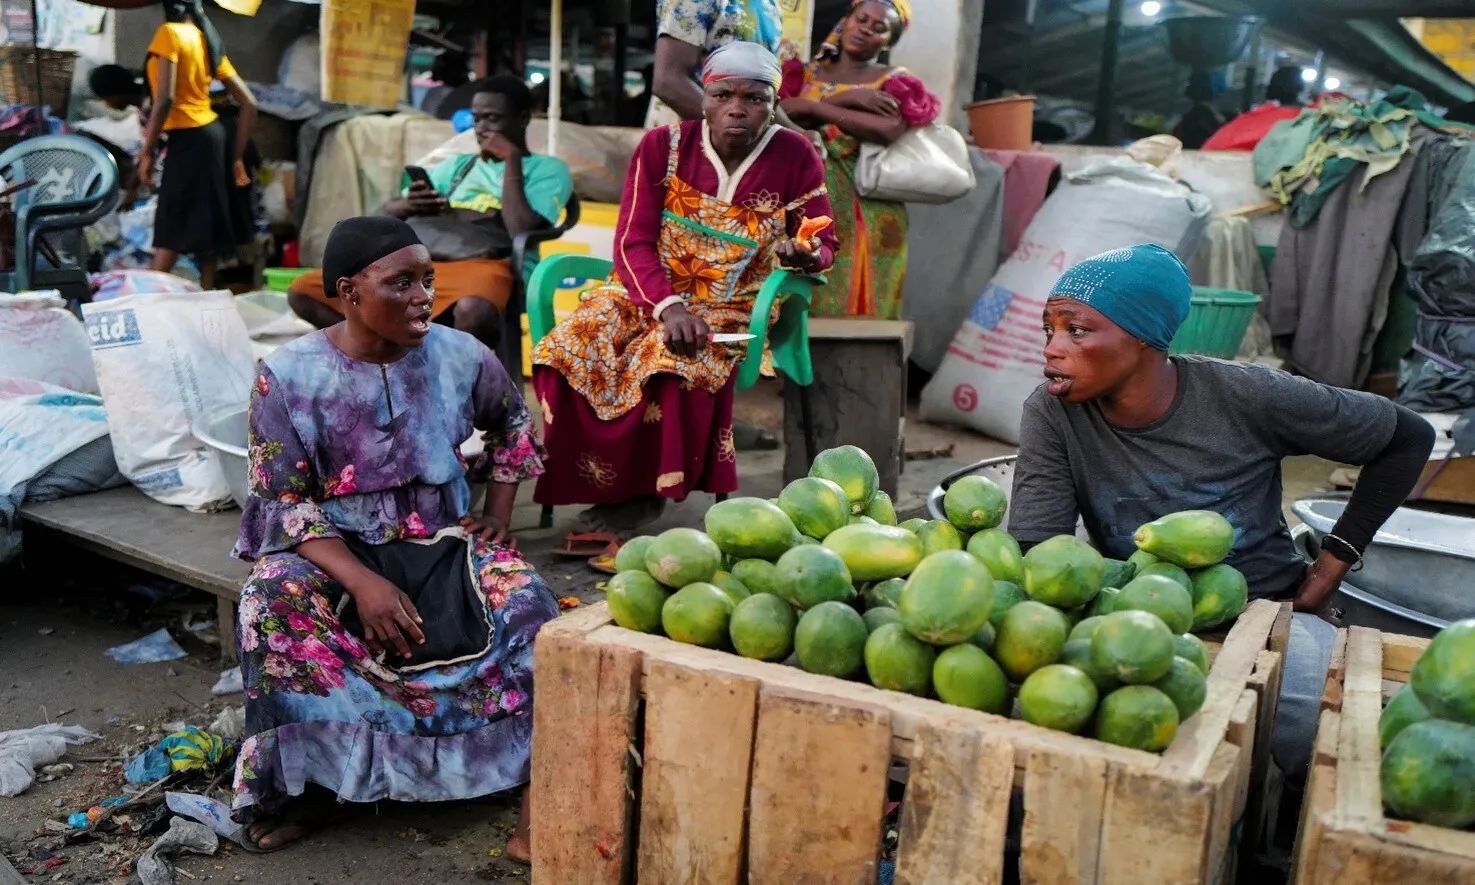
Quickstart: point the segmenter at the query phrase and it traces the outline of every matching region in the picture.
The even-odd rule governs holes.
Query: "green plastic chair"
[[[781,269],[771,274],[758,294],[752,314],[747,353],[737,370],[737,390],[752,388],[759,379],[765,343],[771,352],[775,368],[791,381],[806,389],[814,381],[808,342],[808,313],[814,286],[824,282],[822,277],[805,276]],[[587,255],[562,254],[545,258],[539,262],[528,285],[527,313],[531,343],[535,347],[555,326],[554,296],[565,279],[606,280],[614,267],[611,261]],[[541,524],[544,528],[552,526],[552,507],[544,506]],[[776,303],[781,304],[778,321],[770,328],[767,319]],[[800,397],[805,413],[809,411],[806,390]]]
[[[805,276],[778,269],[768,279],[756,298],[749,333],[755,337],[747,342],[748,351],[737,371],[737,390],[749,389],[758,382],[765,342],[771,351],[775,368],[801,387],[813,384],[813,373],[808,344],[807,318],[814,285],[824,282],[822,278]],[[561,254],[541,260],[529,282],[527,307],[531,343],[535,346],[555,325],[554,299],[561,282],[566,279],[603,280],[609,278],[613,265],[609,260],[585,255]],[[774,305],[782,302],[778,321],[770,328],[766,321]]]

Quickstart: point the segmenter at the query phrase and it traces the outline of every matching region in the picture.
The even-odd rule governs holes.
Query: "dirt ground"
[[[121,762],[161,735],[164,723],[209,724],[222,709],[242,703],[241,695],[215,697],[210,691],[220,672],[219,648],[181,629],[181,611],[213,612],[213,601],[203,596],[152,604],[128,587],[148,579],[79,554],[49,553],[43,563],[28,553],[26,570],[0,573],[0,732],[50,721],[82,725],[102,735],[102,740],[73,750],[67,759],[76,769],[14,798],[0,798],[0,849],[23,872],[54,854],[66,863],[24,878],[29,882],[102,883],[137,882],[130,865],[151,839],[111,834],[96,842],[64,847],[45,825],[121,792]],[[185,856],[176,882],[268,882],[280,885],[315,883],[426,883],[531,880],[527,870],[500,857],[515,816],[515,802],[506,798],[440,806],[381,804],[286,851],[266,856],[250,855],[224,841],[214,857]],[[906,464],[897,511],[916,511],[936,481],[961,465],[1013,451],[1012,447],[967,432],[933,426],[909,420],[907,450],[933,456]],[[602,598],[597,575],[580,562],[550,556],[574,513],[558,513],[559,529],[537,531],[538,508],[524,503],[513,520],[526,549],[559,595],[574,595],[586,604]],[[112,662],[105,649],[139,638],[160,626],[168,626],[190,655],[169,663],[124,666]],[[781,486],[782,452],[744,453],[739,465],[745,494],[772,496]],[[1286,500],[1328,487],[1331,464],[1313,459],[1291,459],[1286,472]],[[761,387],[740,399],[739,415],[774,427],[782,401]],[[666,513],[661,525],[696,524],[711,500],[699,495]]]

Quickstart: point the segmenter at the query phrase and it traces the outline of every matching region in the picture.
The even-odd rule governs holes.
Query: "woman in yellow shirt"
[[[164,0],[166,21],[158,28],[148,48],[147,71],[153,105],[145,133],[139,169],[140,181],[152,183],[155,154],[161,135],[166,136],[168,153],[159,188],[154,235],[154,270],[171,271],[182,253],[196,257],[203,287],[213,288],[217,256],[233,252],[238,241],[230,219],[228,188],[250,186],[243,158],[256,117],[256,101],[224,53],[218,32],[205,15],[201,0]],[[218,79],[241,108],[237,126],[232,169],[226,166],[226,132],[210,102],[210,86]]]

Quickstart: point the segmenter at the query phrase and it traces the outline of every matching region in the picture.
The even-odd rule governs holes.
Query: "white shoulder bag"
[[[860,197],[906,203],[938,204],[952,202],[967,193],[976,185],[967,145],[960,133],[948,126],[936,123],[911,129],[890,145],[862,144],[855,171],[855,185]]]

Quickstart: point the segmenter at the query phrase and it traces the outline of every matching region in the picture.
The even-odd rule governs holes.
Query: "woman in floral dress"
[[[626,531],[658,517],[666,499],[682,500],[692,491],[726,493],[737,489],[736,455],[732,432],[734,365],[745,355],[745,345],[711,344],[710,334],[747,332],[755,299],[767,277],[779,266],[816,274],[831,265],[838,244],[828,226],[806,252],[791,239],[805,217],[829,216],[822,163],[804,137],[774,124],[775,95],[780,75],[777,58],[758,44],[734,42],[712,51],[704,68],[704,119],[650,131],[638,146],[628,174],[615,235],[613,277],[583,297],[576,311],[540,341],[533,355],[533,386],[544,414],[549,470],[535,489],[535,500],[546,505],[593,504],[585,519],[597,527]]]
[[[780,105],[794,121],[820,132],[827,150],[826,183],[836,211],[837,234],[847,247],[827,276],[827,285],[816,289],[810,313],[819,316],[851,316],[900,319],[907,258],[907,208],[901,203],[863,198],[856,192],[854,177],[862,143],[890,144],[911,129],[935,122],[942,104],[915,75],[884,63],[884,56],[903,34],[912,16],[908,0],[855,0],[847,16],[834,27],[813,63],[791,60],[785,64]]]
[[[343,302],[345,322],[290,343],[263,360],[251,398],[249,416],[250,493],[235,554],[256,564],[241,594],[238,641],[246,692],[246,735],[237,766],[234,805],[253,849],[270,852],[298,840],[343,810],[323,795],[330,790],[340,802],[460,800],[517,788],[529,779],[533,641],[541,625],[558,615],[557,601],[542,580],[509,543],[508,526],[518,483],[542,473],[533,425],[521,396],[492,352],[468,334],[431,322],[435,275],[428,251],[404,222],[386,217],[348,219],[333,229],[324,254],[324,277]],[[485,512],[471,516],[468,477],[488,480]],[[509,856],[526,860],[528,848],[525,809],[508,847]],[[486,451],[468,463],[459,448],[477,430],[483,431]]]

